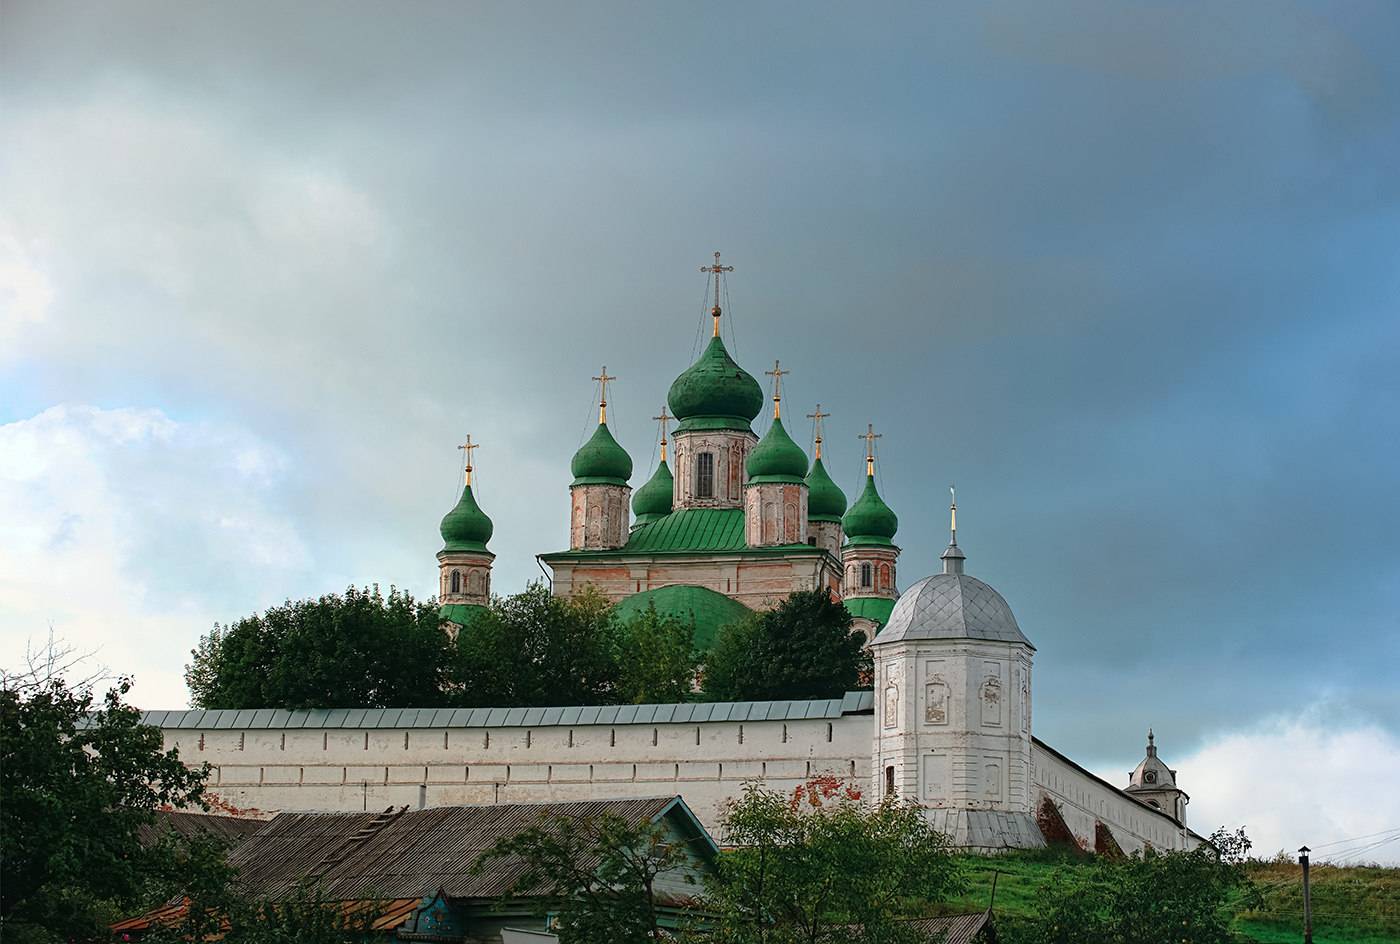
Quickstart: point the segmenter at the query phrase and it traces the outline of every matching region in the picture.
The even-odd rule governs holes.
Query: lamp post
[[[1302,868],[1304,929],[1304,944],[1312,944],[1312,929],[1309,876],[1309,848],[1304,846],[1299,849],[1299,862]]]

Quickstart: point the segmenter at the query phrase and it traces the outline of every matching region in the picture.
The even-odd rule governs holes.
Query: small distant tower
[[[605,366],[600,375],[592,378],[600,384],[599,423],[592,436],[574,455],[570,466],[574,479],[571,485],[571,550],[604,550],[622,547],[627,542],[629,519],[628,505],[631,491],[628,481],[632,472],[632,460],[612,435],[607,425],[607,385],[618,377],[607,375]]]
[[[1167,767],[1158,757],[1153,731],[1149,728],[1145,757],[1129,775],[1130,781],[1124,792],[1170,815],[1182,825],[1186,824],[1186,808],[1190,797],[1176,785],[1176,771]]]
[[[461,625],[461,619],[467,608],[486,606],[490,599],[490,572],[494,556],[485,546],[493,534],[493,523],[477,504],[472,488],[472,452],[479,447],[468,435],[465,443],[457,447],[464,452],[464,488],[458,503],[442,520],[440,530],[445,545],[437,555],[440,575],[439,600],[446,618]]]
[[[781,377],[788,373],[775,361],[774,369],[765,373],[774,378],[773,419],[769,430],[749,454],[746,461],[745,510],[745,542],[749,547],[807,544],[808,488],[805,479],[808,464],[806,455],[785,431],[781,418]]]
[[[869,635],[887,620],[898,595],[896,588],[896,567],[900,549],[891,541],[898,529],[898,518],[878,494],[875,482],[874,441],[880,437],[868,423],[867,433],[860,437],[866,441],[866,481],[864,490],[842,519],[845,543],[841,553],[844,571],[843,593],[848,609],[866,624],[860,627]]]
[[[815,412],[807,417],[814,420],[814,460],[805,480],[808,487],[808,543],[826,550],[833,558],[840,559],[843,540],[842,518],[847,508],[847,498],[824,468],[822,457],[823,430],[822,420],[831,414],[821,411],[821,405],[817,404]]]

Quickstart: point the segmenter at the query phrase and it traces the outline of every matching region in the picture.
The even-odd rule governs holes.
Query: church
[[[720,277],[729,270],[716,252],[714,264],[702,269],[714,277],[711,339],[697,361],[673,381],[660,417],[660,462],[649,480],[633,493],[630,483],[634,463],[607,426],[607,368],[595,379],[599,384],[598,426],[571,461],[569,549],[538,555],[551,572],[553,593],[564,596],[591,584],[628,615],[651,606],[692,626],[698,647],[706,648],[722,625],[776,604],[793,591],[823,588],[842,599],[868,639],[888,620],[896,600],[897,516],[883,501],[876,486],[873,426],[868,428],[864,489],[852,505],[823,465],[820,404],[810,418],[816,422],[812,461],[786,430],[782,415],[782,367],[777,363],[767,374],[772,377],[772,421],[761,440],[752,429],[766,403],[758,381],[735,362],[721,339]],[[494,527],[471,493],[471,452],[476,447],[468,441],[464,491],[459,502],[441,522],[444,546],[439,553],[439,597],[446,619],[461,625],[490,600],[491,554],[486,546]],[[674,474],[668,460],[668,446],[674,449]]]
[[[210,763],[209,791],[233,806],[266,810],[370,810],[386,806],[572,802],[679,795],[720,840],[726,803],[755,780],[785,792],[818,775],[850,780],[869,798],[895,796],[913,802],[960,847],[989,852],[1064,842],[1104,854],[1193,847],[1204,840],[1185,825],[1188,797],[1148,734],[1146,754],[1121,787],[1094,774],[1032,734],[1033,645],[1000,592],[966,572],[967,556],[958,543],[955,499],[950,507],[950,540],[936,572],[897,589],[897,516],[878,494],[874,429],[867,426],[864,488],[852,504],[822,465],[821,408],[817,407],[812,460],[784,428],[780,364],[772,368],[771,421],[762,439],[752,429],[766,402],[758,381],[735,362],[720,337],[722,264],[715,254],[711,338],[698,359],[673,382],[660,417],[660,464],[647,482],[632,492],[633,462],[607,426],[607,368],[599,375],[598,425],[571,463],[569,548],[541,554],[556,595],[595,586],[626,616],[650,605],[687,623],[702,653],[722,625],[777,604],[793,591],[823,589],[844,601],[873,652],[873,690],[806,701],[454,709],[197,710],[144,713],[190,764]],[[461,499],[441,521],[442,548],[437,555],[441,612],[449,625],[465,626],[490,602],[493,523],[472,494],[472,443],[467,439]]]

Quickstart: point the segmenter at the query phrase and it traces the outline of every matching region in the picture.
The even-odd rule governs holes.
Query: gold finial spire
[[[874,476],[874,441],[879,438],[882,438],[882,434],[876,434],[873,430],[873,424],[868,424],[866,433],[862,434],[858,437],[866,441],[867,447],[866,456],[867,476]]]
[[[722,273],[734,271],[734,265],[725,266],[720,263],[721,253],[717,250],[714,254],[714,265],[701,267],[701,272],[712,273],[714,277],[714,302],[711,312],[713,320],[713,337],[719,337],[719,322],[722,312],[720,304],[720,279]]]
[[[822,458],[822,420],[832,414],[826,412],[822,412],[820,403],[817,403],[814,414],[807,414],[807,418],[814,419],[814,458],[818,460]]]
[[[667,460],[667,447],[668,425],[669,421],[673,418],[667,412],[667,407],[663,403],[663,408],[660,415],[651,418],[660,423],[660,461],[664,464]]]
[[[457,448],[464,452],[465,463],[464,466],[464,486],[471,486],[471,476],[473,468],[472,461],[472,451],[480,446],[472,442],[469,434],[464,444],[459,445]]]
[[[792,371],[781,369],[779,360],[775,360],[774,369],[765,372],[766,375],[774,377],[774,390],[773,394],[774,408],[774,418],[780,418],[781,388],[781,380],[784,375],[791,373]]]
[[[956,513],[957,509],[955,487],[951,483],[949,487],[951,500],[950,507],[950,530],[951,534],[950,541],[950,546],[956,546],[956,534],[957,526]]]
[[[619,378],[616,376],[608,375],[605,366],[601,370],[601,375],[592,377],[593,380],[600,383],[600,393],[599,424],[606,424],[607,388],[607,384]]]

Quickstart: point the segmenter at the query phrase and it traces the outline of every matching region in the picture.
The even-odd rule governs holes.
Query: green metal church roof
[[[487,551],[486,543],[493,535],[493,523],[476,502],[470,484],[465,484],[459,503],[441,520],[440,531],[445,543],[443,551]]]
[[[571,471],[574,477],[573,485],[598,484],[626,485],[633,468],[630,457],[613,436],[605,423],[600,422],[591,437],[575,454],[571,463]]]
[[[620,619],[628,620],[645,612],[653,604],[660,615],[674,617],[691,628],[693,642],[697,650],[705,651],[710,648],[720,628],[752,614],[752,610],[735,600],[708,588],[692,585],[672,585],[638,593],[625,598],[615,605],[614,612]]]
[[[676,431],[717,428],[747,430],[763,406],[763,393],[755,379],[739,367],[730,356],[720,338],[716,335],[693,365],[679,375],[673,383],[668,394],[668,403],[675,417],[681,421]]]
[[[814,460],[806,479],[809,490],[808,515],[809,520],[840,522],[847,508],[847,499],[842,491],[831,478],[825,469],[822,461],[819,457]]]
[[[759,483],[772,482],[797,484],[802,482],[808,468],[807,456],[787,433],[779,417],[774,417],[769,430],[750,453],[746,461],[746,470],[749,483]]]
[[[439,607],[440,618],[464,627],[468,625],[475,617],[487,610],[485,606],[473,604],[444,604]]]
[[[843,601],[847,609],[853,617],[870,619],[882,627],[887,623],[896,601],[888,598],[874,597],[864,597],[860,598],[848,598]]]
[[[671,513],[674,487],[674,478],[666,462],[662,459],[653,475],[633,496],[633,509],[637,526],[647,524]]]

